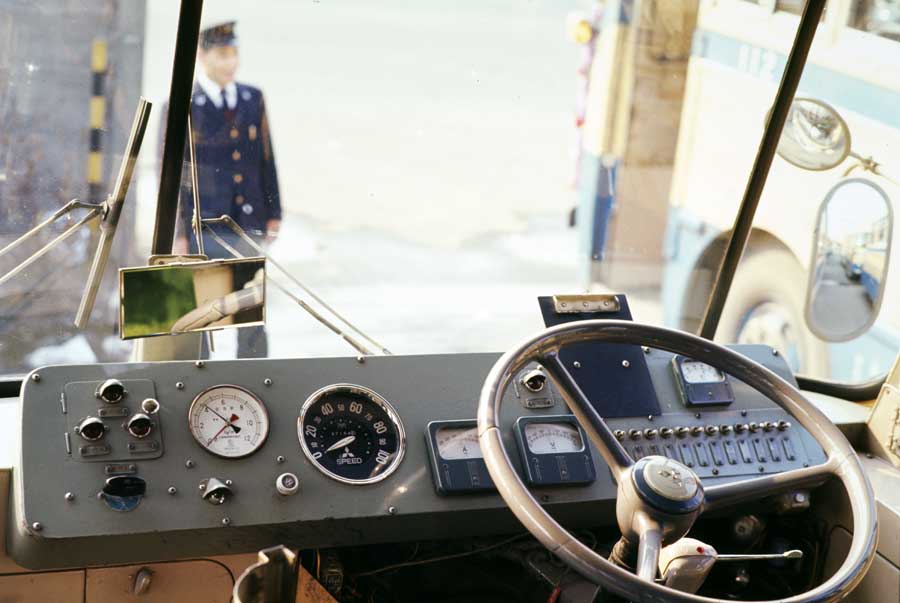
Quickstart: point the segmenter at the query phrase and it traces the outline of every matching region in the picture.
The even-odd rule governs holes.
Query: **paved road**
[[[840,255],[834,254],[824,260],[818,267],[818,283],[813,292],[811,312],[815,323],[823,326],[824,330],[838,334],[855,332],[871,320],[873,308],[862,284],[857,280],[851,280],[847,277]]]

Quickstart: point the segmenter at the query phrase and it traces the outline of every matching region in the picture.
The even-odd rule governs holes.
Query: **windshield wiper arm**
[[[202,223],[220,246],[234,256],[239,258],[246,257],[236,250],[214,231],[210,224],[225,224],[262,256],[266,258],[268,263],[280,270],[285,276],[309,295],[333,315],[355,332],[378,348],[382,355],[391,355],[390,351],[351,323],[267,254],[265,250],[260,246],[228,215],[217,218],[202,219]],[[343,339],[363,355],[373,355],[372,351],[314,309],[307,303],[294,294],[284,285],[270,275],[266,275],[269,281],[290,298],[315,319]]]

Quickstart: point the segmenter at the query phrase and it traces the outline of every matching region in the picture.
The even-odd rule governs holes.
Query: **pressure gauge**
[[[214,455],[226,458],[241,458],[252,454],[262,446],[266,439],[269,427],[269,418],[263,402],[250,391],[234,385],[219,385],[201,392],[193,401],[190,407],[188,419],[190,432],[198,443],[206,450]]]
[[[685,406],[692,406],[729,404],[735,400],[727,375],[720,370],[708,364],[683,356],[674,356],[672,365]]]
[[[435,438],[440,459],[451,460],[483,458],[477,436],[477,426],[468,427],[446,426],[439,427],[436,431]]]
[[[528,422],[523,429],[526,443],[530,451],[535,454],[546,454],[580,452],[585,448],[579,429],[575,425],[565,422]]]

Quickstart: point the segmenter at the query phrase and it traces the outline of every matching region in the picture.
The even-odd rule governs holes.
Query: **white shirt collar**
[[[221,108],[223,102],[222,91],[218,84],[211,80],[201,67],[197,72],[197,82],[203,91],[210,100],[217,108]],[[237,103],[237,88],[235,82],[233,81],[225,85],[224,91],[225,101],[229,109],[234,109]]]

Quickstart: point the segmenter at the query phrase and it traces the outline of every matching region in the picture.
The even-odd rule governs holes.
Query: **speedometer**
[[[188,413],[189,430],[197,442],[210,453],[227,458],[238,458],[250,455],[262,446],[268,434],[269,422],[267,411],[262,401],[248,390],[234,385],[221,385],[204,390],[193,400]]]
[[[400,418],[389,402],[377,393],[365,387],[348,384],[338,384],[325,387],[312,394],[302,405],[298,422],[298,437],[305,455],[325,475],[342,482],[357,485],[374,483],[383,479],[397,469],[405,451],[405,434]]]

